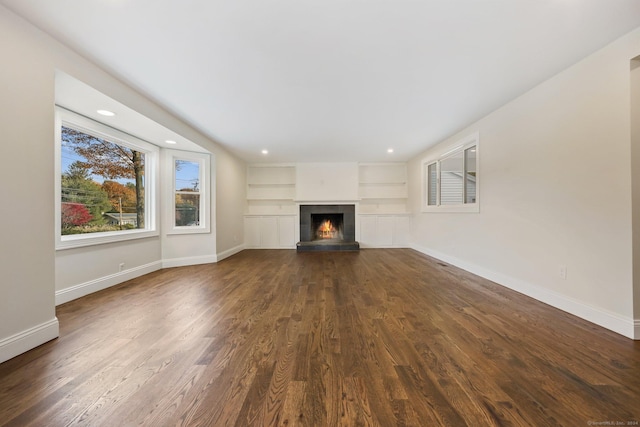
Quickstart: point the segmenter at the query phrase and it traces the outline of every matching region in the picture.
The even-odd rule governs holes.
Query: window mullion
[[[442,149],[442,154],[423,160],[422,166],[425,171],[424,185],[428,186],[424,194],[423,212],[479,212],[478,193],[478,155],[479,135],[476,133],[465,138],[449,149]]]
[[[440,206],[441,204],[441,162],[438,160],[436,163],[436,206]]]
[[[462,150],[462,180],[463,184],[462,199],[462,203],[463,205],[467,203],[467,178],[466,151],[467,147],[463,147]]]

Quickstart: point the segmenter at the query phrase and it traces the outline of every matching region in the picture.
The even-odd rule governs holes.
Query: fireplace
[[[311,213],[311,241],[326,241],[330,240],[337,241],[342,241],[344,236],[343,229],[343,214],[315,214]]]
[[[297,251],[319,251],[334,250],[353,251],[359,249],[359,244],[355,240],[355,205],[300,205],[300,241],[297,245]]]

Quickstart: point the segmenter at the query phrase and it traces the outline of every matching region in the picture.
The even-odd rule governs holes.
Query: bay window
[[[157,235],[155,204],[156,175],[159,148],[128,134],[57,106],[56,111],[56,227],[57,231],[56,248],[62,249]]]

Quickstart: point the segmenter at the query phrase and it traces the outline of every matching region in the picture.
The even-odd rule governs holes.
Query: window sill
[[[430,206],[426,206],[422,208],[421,212],[424,213],[479,213],[480,209],[478,204],[472,204],[468,205],[450,205]]]
[[[56,250],[63,250],[119,242],[146,238],[159,236],[158,230],[133,230],[131,231],[83,234],[79,235],[63,236],[59,237],[56,243]]]
[[[199,227],[186,226],[182,227],[175,227],[166,232],[167,235],[178,235],[199,234],[206,234],[210,233],[210,227]]]

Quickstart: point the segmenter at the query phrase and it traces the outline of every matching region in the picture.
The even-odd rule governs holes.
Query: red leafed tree
[[[78,203],[71,203],[65,202],[61,204],[61,217],[62,227],[66,227],[81,226],[86,224],[93,218],[89,211],[84,204]]]

